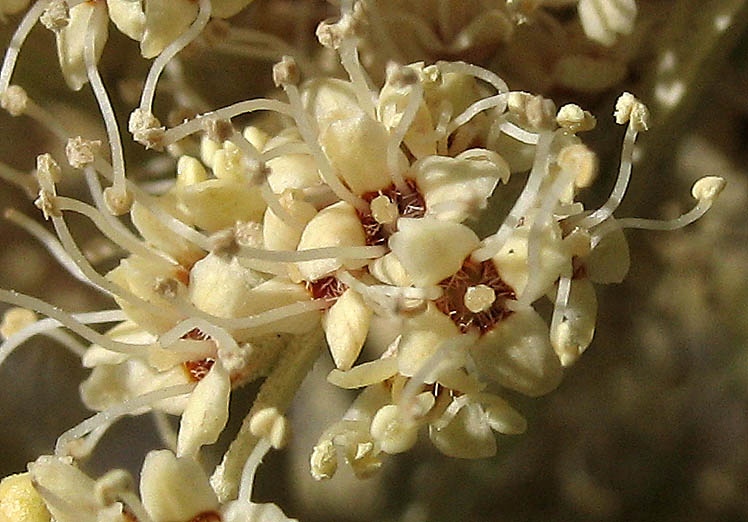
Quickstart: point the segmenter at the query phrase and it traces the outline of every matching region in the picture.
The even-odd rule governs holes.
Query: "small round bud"
[[[2,321],[0,324],[0,335],[4,339],[6,339],[30,325],[36,322],[37,318],[36,314],[30,310],[18,307],[8,309],[4,314]]]
[[[726,182],[723,178],[716,176],[706,176],[695,182],[692,188],[692,196],[699,201],[706,201],[710,202],[715,200],[725,187]]]
[[[13,116],[16,117],[24,114],[29,102],[29,99],[25,89],[17,85],[10,85],[7,89],[0,94],[0,106]]]
[[[108,187],[103,192],[104,200],[109,211],[112,215],[117,216],[123,215],[130,211],[133,203],[133,197],[131,193],[125,189],[126,190],[117,190],[113,187]]]
[[[256,437],[265,439],[276,449],[281,449],[287,444],[290,433],[289,425],[287,420],[275,407],[270,408],[264,408],[253,415],[250,421],[250,432]]]

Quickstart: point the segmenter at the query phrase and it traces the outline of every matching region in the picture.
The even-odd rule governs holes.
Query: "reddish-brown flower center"
[[[409,179],[405,181],[410,191],[406,192],[400,191],[394,184],[380,191],[369,192],[362,195],[362,199],[369,203],[379,196],[386,196],[397,208],[399,217],[419,218],[424,216],[426,208],[424,199],[417,187],[415,181]],[[365,232],[367,246],[386,244],[387,240],[396,230],[396,224],[383,224],[377,221],[371,212],[365,212],[357,211]]]
[[[479,263],[468,258],[458,272],[440,282],[439,286],[443,289],[443,295],[434,302],[437,308],[451,319],[463,333],[477,327],[482,335],[490,330],[494,325],[512,313],[506,306],[506,299],[517,299],[514,290],[502,280],[494,264],[490,260]],[[483,285],[494,291],[495,299],[487,308],[479,312],[472,312],[465,303],[465,296],[469,288],[478,286]]]
[[[311,294],[314,299],[335,299],[344,293],[348,286],[346,285],[333,276],[327,276],[312,282],[306,282],[306,289]]]

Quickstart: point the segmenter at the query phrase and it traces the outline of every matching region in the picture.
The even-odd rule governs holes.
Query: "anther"
[[[722,191],[727,183],[723,178],[715,176],[708,176],[700,179],[694,183],[691,193],[693,197],[699,201],[709,202],[713,202]]]
[[[276,63],[273,67],[273,80],[276,87],[280,87],[283,85],[297,85],[300,80],[300,73],[295,60],[289,56],[283,56],[280,62]]]
[[[163,144],[165,133],[165,128],[161,126],[161,122],[150,112],[137,108],[131,113],[128,125],[128,128],[135,141],[143,145],[148,149],[162,150]]]
[[[631,125],[633,130],[638,132],[648,130],[649,126],[649,112],[646,106],[630,93],[625,92],[617,99],[614,115],[616,122],[622,125],[628,123]]]
[[[7,339],[18,332],[37,321],[37,315],[31,310],[18,307],[14,307],[7,310],[3,315],[2,321],[0,324],[0,335],[3,339]]]
[[[49,4],[40,18],[41,23],[49,30],[56,33],[67,27],[70,21],[70,14],[68,4],[63,0],[52,0]]]
[[[132,194],[127,190],[119,190],[114,187],[108,187],[103,192],[104,200],[109,211],[112,215],[117,216],[123,215],[129,212],[132,206],[134,200]]]
[[[596,125],[596,118],[589,112],[584,110],[576,104],[566,104],[560,108],[556,116],[556,121],[560,127],[567,129],[574,133],[588,131],[594,129]]]
[[[29,103],[29,98],[25,90],[21,87],[17,85],[12,85],[0,94],[0,106],[10,114],[15,117],[23,115]]]
[[[203,130],[205,131],[206,135],[210,140],[218,143],[222,143],[230,139],[234,134],[235,130],[231,122],[225,119],[206,118],[201,121]]]
[[[68,162],[73,168],[79,169],[83,169],[93,163],[100,150],[102,143],[100,140],[88,140],[78,136],[67,140],[65,151]]]

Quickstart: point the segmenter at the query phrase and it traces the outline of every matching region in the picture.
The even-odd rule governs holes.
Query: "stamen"
[[[17,292],[0,289],[0,301],[33,310],[56,320],[62,325],[87,340],[92,344],[97,344],[111,351],[133,355],[145,356],[152,344],[134,344],[119,342],[99,333],[77,320],[69,314],[41,300]]]
[[[176,262],[168,260],[164,257],[157,254],[139,241],[115,227],[95,208],[80,201],[62,196],[58,196],[55,200],[60,211],[69,210],[84,215],[94,223],[94,225],[112,241],[131,253],[142,257],[150,261],[154,264],[167,269],[172,269],[178,266]]]
[[[626,192],[631,176],[635,141],[638,134],[633,125],[629,124],[624,138],[618,175],[615,185],[607,201],[598,209],[583,219],[578,222],[577,226],[589,229],[601,223],[610,217],[619,206]]]
[[[268,250],[244,246],[240,246],[237,256],[242,257],[247,257],[260,260],[282,263],[292,263],[325,259],[341,258],[348,259],[374,259],[383,256],[387,251],[386,247],[380,246],[325,247],[292,251]]]
[[[143,91],[141,95],[140,108],[145,113],[152,114],[154,96],[158,81],[161,74],[169,61],[200,34],[205,27],[211,15],[211,0],[199,0],[199,9],[198,16],[190,27],[175,40],[165,48],[155,60],[152,65],[147,76]]]
[[[84,53],[87,75],[103,118],[111,151],[114,176],[114,182],[109,193],[105,192],[108,202],[116,202],[115,208],[109,207],[110,212],[115,215],[120,215],[128,212],[132,201],[127,193],[125,179],[125,168],[123,147],[115,114],[104,85],[97,69],[94,46],[95,37],[94,28],[94,14],[92,8],[88,21]],[[106,9],[103,3],[96,3],[93,8]]]
[[[0,346],[0,367],[7,357],[11,355],[16,348],[35,335],[42,334],[52,337],[59,341],[61,341],[77,355],[82,355],[76,346],[68,343],[71,340],[55,336],[58,332],[54,331],[65,324],[52,318],[47,318],[35,322],[8,337]],[[75,314],[69,316],[82,324],[93,324],[123,321],[127,319],[124,313],[120,310],[105,311]]]
[[[55,236],[40,224],[34,220],[12,208],[7,208],[4,212],[4,217],[15,224],[19,226],[45,246],[54,259],[74,277],[78,280],[88,285],[98,289],[98,287],[88,279],[78,267],[68,253],[63,247]]]
[[[501,249],[504,243],[511,233],[517,226],[522,218],[536,201],[540,187],[548,172],[550,158],[549,154],[554,135],[550,132],[546,131],[540,134],[540,138],[535,156],[534,163],[526,184],[522,192],[515,202],[514,206],[496,233],[483,240],[483,246],[472,253],[471,258],[477,262],[483,262],[495,256]]]
[[[403,390],[399,400],[400,410],[406,422],[412,422],[415,420],[416,408],[416,396],[420,393],[422,385],[435,379],[435,372],[443,362],[447,360],[455,353],[460,350],[467,349],[474,344],[478,336],[476,332],[467,332],[442,341],[431,356],[426,359],[417,372],[411,377]]]
[[[371,89],[372,82],[364,69],[360,64],[359,57],[354,37],[344,37],[338,50],[341,62],[349,77],[355,94],[361,108],[370,118],[376,119],[376,111],[374,103],[375,95]]]
[[[475,102],[465,109],[461,114],[454,118],[447,128],[447,134],[449,135],[461,126],[467,123],[478,114],[482,112],[493,108],[497,108],[499,113],[503,113],[506,107],[507,97],[507,93],[501,93]]]
[[[499,93],[505,93],[509,91],[507,84],[496,74],[484,68],[463,62],[448,62],[440,61],[435,65],[444,73],[450,72],[472,76],[492,85]]]
[[[573,183],[577,174],[574,170],[562,167],[561,171],[543,196],[531,227],[528,238],[527,266],[528,276],[524,289],[518,300],[518,307],[529,306],[539,290],[537,286],[543,271],[541,262],[542,236],[545,229],[550,226],[553,220],[553,211],[562,196]]]
[[[550,328],[550,332],[555,332],[563,320],[566,313],[571,287],[572,276],[569,274],[562,274],[559,279],[557,292],[554,305]]]
[[[37,2],[27,11],[12,37],[5,55],[0,72],[0,95],[9,87],[11,79],[19,53],[25,41],[31,30],[37,22],[47,6],[48,0],[37,0]]]
[[[677,218],[670,220],[665,220],[634,218],[626,218],[618,220],[610,220],[600,225],[593,234],[591,242],[593,248],[598,244],[604,236],[618,228],[627,229],[625,228],[652,230],[667,231],[680,229],[694,222],[703,216],[711,207],[715,199],[723,189],[725,185],[724,179],[714,176],[708,176],[697,181],[692,188],[692,194],[698,201],[694,208]]]
[[[163,225],[173,232],[202,249],[206,251],[210,251],[212,247],[212,242],[208,237],[161,209],[157,199],[140,188],[137,184],[133,183],[128,180],[127,185],[128,190],[133,195],[134,200],[146,207]],[[113,177],[112,168],[104,161],[98,158],[96,159],[96,170],[107,179],[111,180]]]
[[[144,407],[152,407],[157,402],[191,393],[196,385],[192,383],[164,388],[138,396],[98,413],[65,432],[57,439],[55,450],[55,456],[67,456],[69,445],[82,438],[103,425],[111,425],[125,415],[130,415]]]
[[[410,192],[410,188],[399,170],[397,153],[406,134],[414,120],[421,105],[423,94],[423,87],[415,72],[411,70],[406,70],[404,75],[399,71],[395,73],[404,76],[408,74],[415,76],[414,81],[410,82],[411,90],[408,102],[400,120],[397,125],[392,131],[387,144],[387,160],[389,173],[396,187],[401,193],[406,194]]]
[[[304,140],[315,159],[322,179],[341,200],[347,202],[360,211],[368,211],[368,206],[364,200],[354,194],[341,182],[319,144],[316,126],[308,117],[304,109],[300,94],[297,86],[286,82],[281,85],[288,97],[293,113],[292,115]]]
[[[190,135],[203,130],[203,120],[207,118],[222,119],[229,120],[234,117],[244,114],[262,110],[276,112],[283,115],[289,116],[293,116],[293,111],[292,107],[285,103],[276,100],[260,98],[236,103],[220,109],[206,113],[170,129],[166,131],[163,141],[164,146],[174,143]]]

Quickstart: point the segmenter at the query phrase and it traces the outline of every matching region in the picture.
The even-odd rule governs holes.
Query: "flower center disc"
[[[514,290],[502,280],[494,264],[490,260],[479,263],[475,262],[468,258],[459,271],[452,276],[441,281],[439,285],[443,290],[443,295],[434,302],[437,308],[446,315],[457,325],[461,332],[465,333],[474,327],[478,328],[481,334],[486,333],[497,323],[512,313],[506,306],[506,299],[517,299]]]

